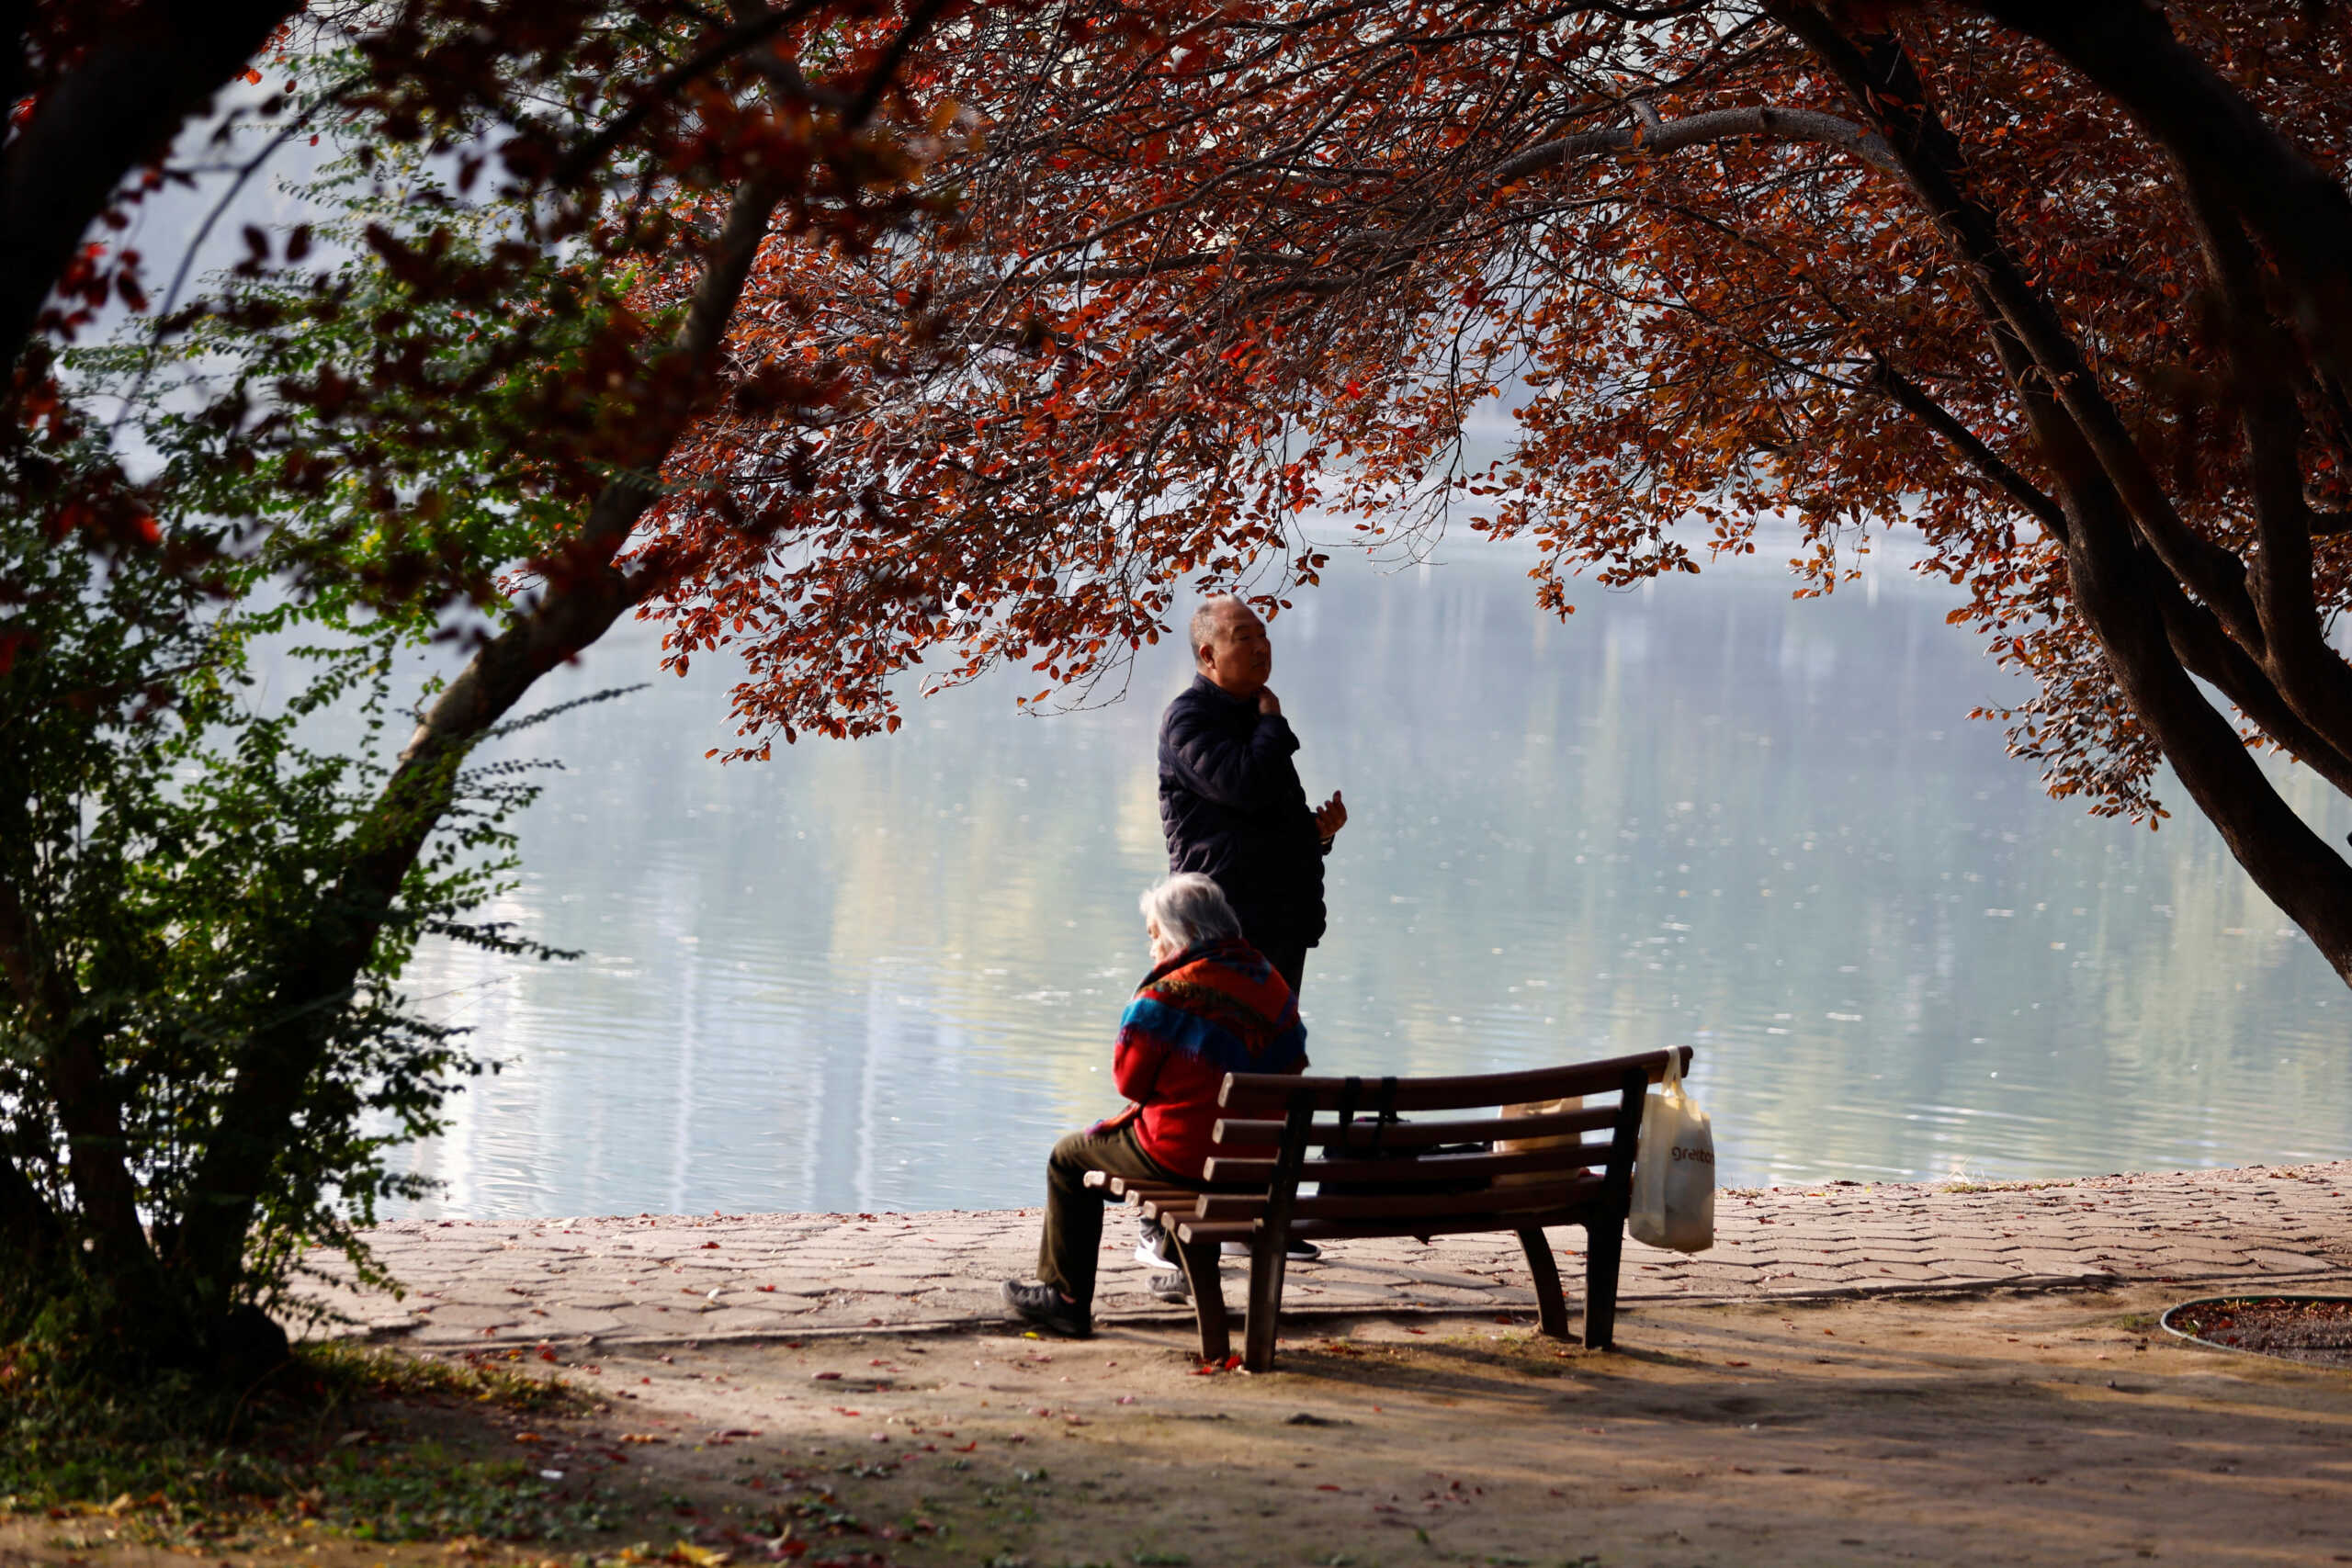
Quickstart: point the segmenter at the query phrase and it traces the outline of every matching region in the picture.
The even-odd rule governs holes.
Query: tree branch
[[[2260,547],[2249,569],[2249,585],[2265,633],[2259,660],[2288,706],[2335,748],[2352,749],[2352,670],[2324,637],[2313,578],[2314,556],[2301,458],[2307,426],[2295,390],[2306,383],[2301,363],[2264,305],[2259,263],[2222,191],[2196,168],[2177,163],[2183,172],[2208,276],[2218,299],[2228,354],[2231,398],[2246,440],[2248,486]]]
[[[85,999],[53,955],[46,953],[13,876],[0,874],[0,963],[20,999],[20,1010],[40,1049],[40,1067],[67,1140],[69,1177],[92,1237],[133,1273],[152,1270],[153,1259],[137,1209],[137,1190],[129,1164],[119,1101],[108,1082],[97,1031],[86,1015]],[[6,1178],[24,1179],[0,1152],[0,1220],[12,1201]]]
[[[1640,126],[1576,133],[1537,143],[1498,164],[1494,175],[1505,184],[1577,157],[1604,152],[1662,155],[1703,143],[1749,138],[1781,141],[1819,143],[1843,151],[1888,174],[1903,178],[1904,167],[1883,138],[1844,118],[1813,110],[1760,106],[1705,112],[1670,122],[1654,123],[1655,111]]]
[[[63,73],[0,155],[0,363],[16,364],[32,337],[40,310],[91,227],[129,173],[164,152],[180,129],[208,107],[280,24],[301,7],[292,0],[143,0],[108,26],[83,61]]]
[[[2340,792],[2352,795],[2352,755],[2309,725],[2281,696],[2267,673],[2230,637],[2208,610],[2189,600],[2161,574],[2151,574],[2170,643],[2185,668],[2222,693],[2234,706],[2298,761],[2312,768]]]
[[[1946,440],[1964,459],[2004,491],[2055,537],[2063,541],[2067,535],[2067,520],[2059,503],[2011,466],[1939,403],[1883,359],[1876,359],[1868,382]]]
[[[600,130],[582,141],[557,162],[552,179],[560,186],[574,185],[603,164],[656,111],[671,104],[681,89],[748,51],[758,49],[789,26],[818,10],[827,0],[798,0],[773,13],[753,3],[732,6],[739,22],[709,45],[646,85],[635,103]],[[783,90],[795,101],[842,107],[814,92],[797,72],[791,72]]]

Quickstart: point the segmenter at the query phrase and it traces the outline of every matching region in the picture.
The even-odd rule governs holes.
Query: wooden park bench
[[[1665,1051],[1537,1070],[1463,1077],[1375,1078],[1229,1074],[1222,1086],[1214,1142],[1250,1153],[1211,1157],[1200,1186],[1160,1184],[1091,1173],[1088,1184],[1107,1189],[1159,1223],[1175,1242],[1193,1292],[1203,1359],[1223,1361],[1229,1354],[1227,1317],[1217,1272],[1221,1244],[1246,1241],[1251,1258],[1243,1365],[1262,1372],[1272,1363],[1286,1251],[1293,1242],[1509,1231],[1519,1236],[1534,1282],[1543,1333],[1568,1337],[1563,1284],[1544,1228],[1577,1224],[1587,1232],[1584,1343],[1599,1349],[1611,1346],[1623,1236],[1645,1089],[1663,1076]],[[1584,1098],[1579,1110],[1504,1118],[1501,1106]],[[1543,1139],[1550,1145],[1507,1153],[1462,1152],[1462,1146]],[[1476,1115],[1441,1121],[1426,1113],[1467,1111]]]

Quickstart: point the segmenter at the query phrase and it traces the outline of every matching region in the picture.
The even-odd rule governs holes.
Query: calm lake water
[[[1297,761],[1311,796],[1344,788],[1353,817],[1329,863],[1331,931],[1309,961],[1303,998],[1317,1068],[1367,1073],[1491,1070],[1690,1043],[1728,1183],[2039,1176],[2343,1156],[2352,1141],[2352,997],[2188,810],[2155,834],[2051,801],[1969,707],[2017,691],[1944,620],[1950,592],[1885,566],[1827,601],[1792,603],[1777,570],[1747,562],[1624,595],[1586,587],[1566,625],[1535,610],[1521,558],[1466,541],[1442,565],[1388,574],[1349,563],[1274,623],[1275,684],[1305,743]],[[539,966],[434,947],[411,970],[410,990],[507,1065],[458,1099],[452,1130],[413,1156],[447,1190],[413,1213],[492,1218],[607,1213],[1012,1206],[1038,1201],[1050,1139],[1116,1108],[1106,1070],[1114,1019],[1146,964],[1135,896],[1164,869],[1152,750],[1158,707],[1188,678],[1181,639],[1139,662],[1126,701],[1056,717],[1017,716],[1006,682],[915,705],[896,738],[781,749],[773,764],[719,767],[702,752],[730,739],[720,660],[683,682],[651,674],[653,637],[633,626],[549,686],[548,700],[651,677],[652,689],[566,715],[511,746],[566,764],[522,823],[524,881],[498,915],[583,959]],[[2290,798],[2339,842],[2352,817],[2312,781],[2289,779]]]

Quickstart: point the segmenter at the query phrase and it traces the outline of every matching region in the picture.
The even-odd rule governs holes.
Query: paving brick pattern
[[[406,1221],[370,1233],[379,1261],[407,1288],[404,1297],[356,1290],[340,1256],[317,1255],[305,1300],[341,1317],[310,1332],[360,1334],[427,1347],[526,1345],[542,1340],[661,1341],[952,1325],[1001,1319],[998,1282],[1033,1270],[1039,1212],[1024,1210],[899,1213],[598,1217],[533,1222]],[[1706,1301],[2020,1285],[2237,1281],[2315,1292],[2352,1289],[2352,1161],[1983,1187],[1837,1184],[1720,1194],[1715,1247],[1690,1256],[1627,1245],[1620,1299]],[[1334,1244],[1323,1261],[1289,1269],[1284,1311],[1531,1311],[1534,1301],[1515,1239],[1494,1235]],[[1171,1308],[1147,1292],[1130,1221],[1114,1210],[1105,1237],[1097,1318],[1166,1318]],[[1574,1296],[1580,1293],[1582,1232],[1551,1233]],[[1227,1300],[1238,1308],[1243,1264],[1227,1261]]]

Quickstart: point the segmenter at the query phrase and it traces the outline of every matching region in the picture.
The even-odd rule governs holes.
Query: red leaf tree
[[[662,536],[687,570],[662,601],[675,659],[729,646],[750,663],[736,701],[753,755],[776,733],[854,733],[892,723],[888,677],[930,649],[955,649],[946,679],[1019,658],[1062,682],[1097,680],[1164,625],[1175,587],[1271,570],[1270,601],[1323,565],[1293,527],[1309,504],[1352,514],[1366,539],[1411,540],[1447,521],[1543,544],[1537,594],[1564,614],[1569,578],[1623,584],[1753,548],[1762,517],[1799,527],[1801,592],[1829,592],[1882,529],[1913,527],[1998,657],[2041,687],[2005,718],[2016,750],[2096,812],[2161,815],[2150,781],[2162,761],[2256,881],[2352,981],[2352,866],[2290,811],[2251,751],[2272,748],[2352,790],[2352,673],[2328,637],[2349,587],[2352,292],[2346,24],[2335,11],[2293,5],[1534,5],[1365,0],[1335,6],[1078,4],[1027,17],[976,14],[918,73],[966,144],[933,177],[964,199],[958,246],[880,248],[842,266],[784,244],[761,258],[809,308],[783,320],[746,319],[728,348],[739,394],[681,447]],[[1509,457],[1474,469],[1464,456],[1467,422],[1498,400],[1516,424]],[[832,389],[822,419],[775,419],[766,400],[812,379]],[[758,534],[726,528],[729,506],[763,509]]]

